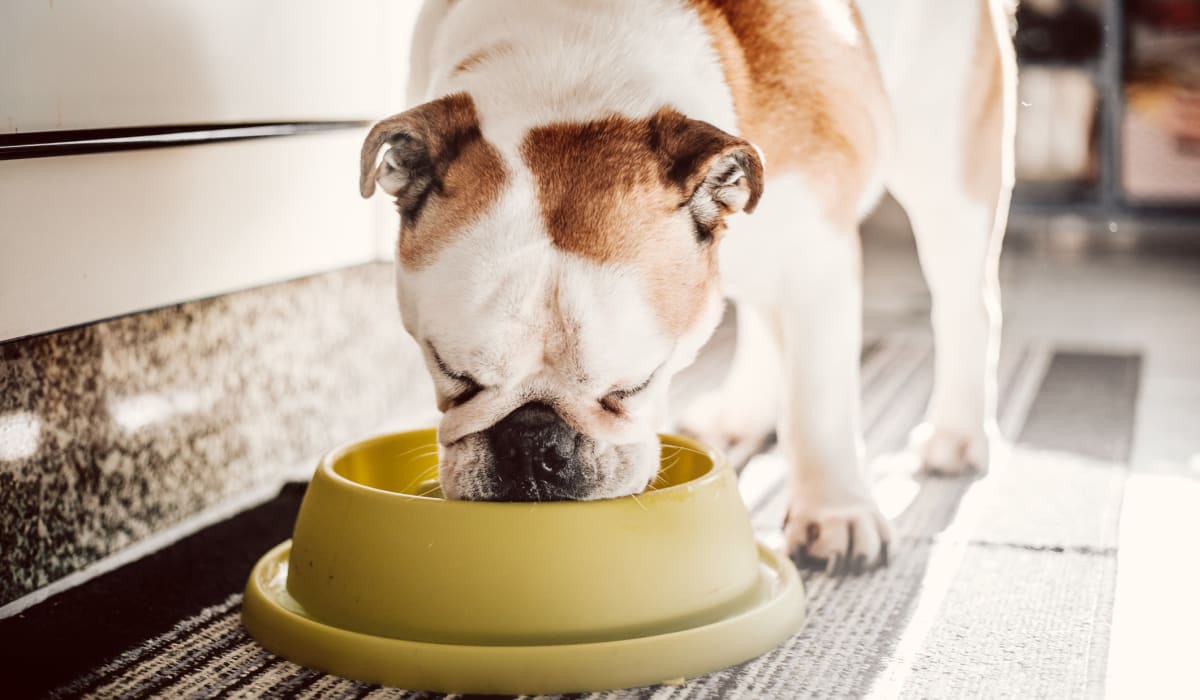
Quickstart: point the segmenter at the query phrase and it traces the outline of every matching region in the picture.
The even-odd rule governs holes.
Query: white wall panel
[[[321,134],[127,152],[0,161],[0,341],[390,256],[398,220],[384,197],[365,203],[357,195],[357,158],[363,130],[346,130]],[[371,120],[402,110],[412,25],[421,3],[416,0],[333,2],[303,0],[0,0],[0,134],[50,130],[264,121]]]
[[[412,19],[420,3],[415,0],[332,2],[305,0],[7,0],[0,4],[0,133],[198,122],[283,121],[373,118],[391,106],[397,77],[405,75]]]
[[[0,340],[30,334],[377,259],[382,216],[394,217],[382,199],[366,203],[357,192],[357,157],[363,130],[348,130],[321,134],[127,152],[0,162]]]

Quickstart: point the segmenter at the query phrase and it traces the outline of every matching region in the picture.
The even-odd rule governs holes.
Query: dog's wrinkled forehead
[[[396,200],[402,219],[399,253],[401,265],[414,270],[428,265],[457,237],[488,226],[489,213],[501,208],[541,215],[525,224],[560,251],[604,267],[619,267],[638,277],[665,330],[674,335],[688,329],[699,316],[714,293],[717,274],[716,243],[724,229],[726,215],[754,208],[762,189],[762,165],[754,148],[747,142],[667,108],[641,119],[615,115],[592,121],[538,125],[524,132],[519,144],[494,145],[485,138],[471,97],[459,92],[379,122],[371,131],[363,148],[361,184],[364,197],[372,193],[375,181]],[[389,147],[380,160],[377,154],[386,143]],[[531,179],[534,187],[514,185]]]
[[[521,154],[536,180],[538,201],[547,232],[557,247],[600,263],[629,263],[638,271],[665,328],[675,335],[692,326],[712,294],[717,275],[716,243],[725,227],[725,214],[753,208],[761,191],[761,165],[752,146],[706,123],[693,120],[665,107],[646,120],[615,116],[584,123],[556,124],[533,128],[522,143]]]

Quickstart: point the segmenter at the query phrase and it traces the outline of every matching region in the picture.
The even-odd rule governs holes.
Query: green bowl
[[[264,556],[249,579],[243,613],[246,627],[265,647],[299,663],[347,677],[414,689],[482,693],[568,692],[633,686],[699,674],[753,658],[799,629],[805,612],[802,587],[790,562],[755,541],[733,472],[715,455],[688,439],[662,435],[662,466],[654,488],[636,496],[589,502],[508,503],[448,501],[437,491],[435,430],[385,435],[333,450],[321,462],[303,500],[292,540]]]

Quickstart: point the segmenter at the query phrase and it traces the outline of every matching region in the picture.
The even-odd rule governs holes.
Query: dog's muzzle
[[[496,483],[491,500],[506,501],[541,501],[574,499],[582,484],[582,475],[578,465],[578,453],[583,437],[566,424],[554,409],[544,403],[532,402],[518,408],[486,431],[486,437],[493,454]]]

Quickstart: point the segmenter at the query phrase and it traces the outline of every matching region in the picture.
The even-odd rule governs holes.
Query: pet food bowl
[[[336,449],[323,458],[303,499],[292,540],[275,547],[258,562],[248,581],[243,608],[245,628],[268,650],[303,665],[353,679],[413,689],[466,693],[551,693],[630,687],[698,675],[754,658],[795,633],[803,622],[805,603],[800,581],[789,560],[755,541],[733,472],[715,455],[688,439],[662,435],[662,465],[654,488],[636,496],[589,502],[499,503],[444,500],[437,487],[435,430],[385,435]]]

